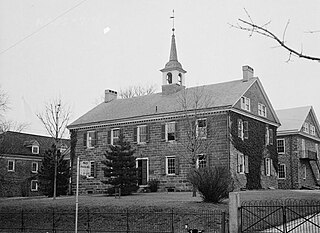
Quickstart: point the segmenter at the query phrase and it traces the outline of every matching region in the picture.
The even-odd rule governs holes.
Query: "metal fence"
[[[278,233],[283,232],[287,233],[292,232],[296,233],[305,232],[320,232],[320,201],[306,200],[287,200],[283,201],[260,201],[242,202],[240,209],[241,217],[240,232],[259,232]]]
[[[118,233],[123,232],[132,233],[130,232],[167,233],[186,232],[185,223],[191,228],[195,228],[207,232],[214,232],[225,233],[228,225],[227,214],[221,210],[211,211],[205,211],[177,212],[173,210],[169,211],[163,211],[159,210],[155,211],[132,211],[132,210],[101,212],[96,210],[94,211],[88,209],[79,211],[78,220],[78,232],[116,232]],[[20,210],[21,211],[0,212],[0,232],[48,232],[52,233],[75,232],[75,212],[60,212],[54,209],[50,209],[43,212]]]

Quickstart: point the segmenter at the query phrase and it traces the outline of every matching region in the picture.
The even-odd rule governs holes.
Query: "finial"
[[[175,20],[174,14],[174,10],[173,8],[172,14],[173,15],[169,18],[172,19],[173,25],[172,29],[173,33],[173,35],[175,30],[174,23],[174,18]]]

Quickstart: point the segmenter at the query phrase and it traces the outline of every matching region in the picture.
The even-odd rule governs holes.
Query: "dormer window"
[[[35,145],[33,145],[32,148],[32,154],[39,154],[39,146]]]
[[[172,84],[172,73],[168,72],[170,73],[167,73],[167,84]]]

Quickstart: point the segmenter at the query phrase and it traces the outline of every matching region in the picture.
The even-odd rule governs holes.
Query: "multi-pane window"
[[[273,145],[273,138],[274,140],[273,133],[273,129],[272,129],[267,126],[266,127],[266,132],[265,137],[266,145]]]
[[[96,162],[94,161],[81,161],[80,164],[80,174],[81,176],[85,176],[89,178],[95,177],[96,175]]]
[[[265,175],[267,176],[271,176],[271,165],[272,159],[268,158],[265,158]]]
[[[32,148],[32,154],[39,154],[39,146],[35,145],[33,145]]]
[[[113,129],[111,132],[111,143],[112,145],[116,145],[118,143],[120,135],[120,129]]]
[[[303,132],[308,133],[309,133],[309,125],[306,121],[303,125]]]
[[[176,140],[176,127],[177,127],[175,122],[168,122],[170,123],[163,124],[161,130],[161,139],[165,141],[172,141]]]
[[[36,180],[32,180],[31,183],[31,191],[38,191],[38,181]]]
[[[242,139],[242,140],[244,139],[248,139],[249,135],[248,132],[249,134],[248,127],[248,121],[243,121],[242,119],[238,119],[238,137]]]
[[[87,140],[86,144],[87,142],[87,147],[89,148],[93,148],[96,144],[96,139],[97,141],[96,136],[96,132],[94,131],[88,131],[87,134]]]
[[[96,167],[95,169],[96,163],[94,161],[90,161],[90,176],[88,177],[95,177],[95,171]]]
[[[15,161],[13,160],[8,160],[8,171],[14,171],[15,169]]]
[[[197,119],[196,128],[197,137],[200,138],[206,138],[207,136],[207,119]]]
[[[147,142],[147,126],[140,126],[138,127],[137,142],[139,143],[143,143]]]
[[[279,164],[278,169],[278,178],[281,179],[285,179],[286,177],[286,165],[284,164]]]
[[[38,171],[38,162],[32,162],[32,171],[31,169],[32,173],[37,173]]]
[[[250,99],[246,97],[242,96],[244,97],[241,97],[241,108],[247,111],[250,111]]]
[[[283,139],[277,139],[277,152],[280,153],[285,153],[285,140]]]
[[[174,157],[166,157],[166,174],[169,175],[174,175],[176,172],[176,158]]]
[[[314,136],[316,135],[315,130],[315,126],[314,126],[310,124],[310,133],[313,137]]]
[[[200,154],[199,156],[198,154],[197,163],[196,161],[197,168],[203,168],[207,166],[206,156],[202,154]]]
[[[260,103],[258,103],[258,115],[260,116],[267,117],[267,111],[266,106]]]
[[[245,156],[242,154],[238,154],[237,161],[237,167],[238,167],[237,169],[239,173],[243,174],[245,171]]]

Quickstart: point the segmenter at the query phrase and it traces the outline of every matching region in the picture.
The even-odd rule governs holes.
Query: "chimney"
[[[106,103],[111,101],[115,99],[117,99],[117,92],[109,89],[108,89],[106,90],[105,91],[105,101]]]
[[[243,81],[245,82],[252,78],[253,78],[254,71],[252,67],[251,69],[251,67],[247,65],[242,67],[243,75]]]

